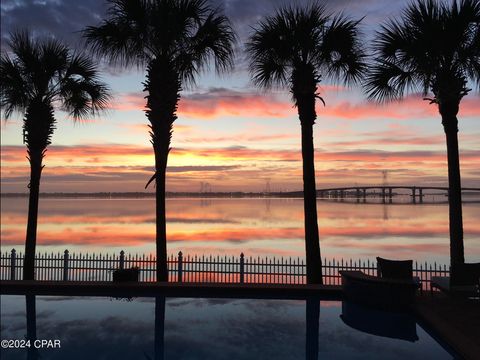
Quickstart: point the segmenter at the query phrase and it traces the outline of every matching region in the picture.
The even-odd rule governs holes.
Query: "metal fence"
[[[306,267],[304,262],[301,258],[245,257],[243,253],[238,257],[232,256],[184,256],[180,251],[177,256],[169,256],[167,262],[170,282],[212,282],[217,283],[306,284]],[[112,281],[113,271],[118,269],[139,268],[139,281],[147,282],[156,280],[155,267],[155,257],[151,255],[127,255],[122,251],[118,254],[71,254],[66,249],[64,253],[37,254],[35,260],[35,279],[42,281]],[[322,264],[323,280],[325,285],[341,285],[340,270],[359,270],[370,275],[377,275],[376,262],[357,260],[346,260],[324,259]],[[14,250],[10,252],[3,252],[0,257],[0,280],[22,280],[23,255]],[[420,278],[423,290],[430,290],[430,280],[432,276],[449,276],[449,268],[445,265],[421,263],[414,262],[413,275]]]

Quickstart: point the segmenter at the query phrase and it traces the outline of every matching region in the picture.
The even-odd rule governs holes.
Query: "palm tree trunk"
[[[168,152],[160,151],[155,150],[156,166],[156,254],[157,262],[156,266],[157,272],[157,281],[168,281],[167,254],[166,221],[166,197],[165,193],[166,177],[166,169],[168,157]]]
[[[322,274],[321,263],[317,217],[315,173],[314,162],[313,126],[309,124],[301,123],[302,135],[302,148],[303,170],[304,209],[305,240],[306,252],[306,261],[307,283],[312,284],[322,284]]]
[[[36,246],[37,228],[38,216],[39,192],[40,182],[42,167],[42,160],[43,156],[42,151],[34,150],[36,151],[29,151],[30,168],[29,201],[28,215],[26,236],[25,249],[25,255],[23,269],[23,280],[34,280],[35,277],[34,272],[35,252]]]
[[[448,167],[449,197],[449,219],[450,241],[450,256],[452,269],[459,263],[464,263],[463,221],[462,210],[461,177],[459,158],[458,137],[458,120],[455,115],[442,114],[442,121],[446,136]]]
[[[306,272],[308,284],[323,284],[318,228],[317,209],[317,198],[315,176],[313,135],[313,128],[316,118],[315,101],[316,103],[317,80],[315,74],[315,70],[311,64],[299,64],[294,70],[292,74],[292,86],[291,90],[297,108],[301,126],[302,144],[303,176],[304,210],[305,241],[306,253]]]
[[[150,122],[151,134],[151,142],[153,146],[155,156],[156,204],[156,271],[157,281],[168,281],[167,254],[166,217],[165,197],[166,183],[166,170],[172,132],[172,127],[174,122],[177,118],[176,113],[179,99],[180,99],[179,93],[181,89],[178,75],[170,63],[168,59],[155,59],[148,65],[144,91],[148,91],[146,114]]]

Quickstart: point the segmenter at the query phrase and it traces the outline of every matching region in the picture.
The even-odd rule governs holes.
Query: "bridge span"
[[[407,195],[409,192],[413,203],[419,202],[422,203],[424,196],[429,195],[424,193],[426,191],[444,191],[446,196],[448,196],[448,187],[428,186],[424,186],[388,185],[374,185],[372,186],[359,186],[343,187],[319,189],[317,191],[317,196],[323,198],[328,197],[326,198],[343,199],[349,197],[349,198],[353,197],[359,199],[365,199],[370,196],[381,197],[384,203],[388,198],[388,202],[392,202],[393,197],[399,195],[405,195],[394,192],[394,190],[407,190]],[[462,192],[478,192],[480,195],[480,188],[462,188]],[[369,192],[369,190],[373,190],[373,192]],[[375,190],[379,190],[378,194]]]

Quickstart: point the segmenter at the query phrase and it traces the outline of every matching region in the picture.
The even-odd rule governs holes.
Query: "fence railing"
[[[177,256],[172,255],[168,257],[167,262],[170,282],[206,282],[225,283],[306,284],[306,267],[304,262],[301,258],[247,257],[242,253],[239,257],[231,256],[184,256],[180,251]],[[37,254],[35,258],[35,279],[42,281],[112,281],[112,274],[116,269],[139,268],[139,281],[147,282],[156,280],[156,261],[153,255],[126,255],[123,250],[118,254],[71,254],[66,249],[64,253]],[[331,285],[341,285],[340,270],[359,270],[370,275],[377,275],[376,262],[357,260],[347,260],[323,259],[322,267],[324,284]],[[14,249],[10,252],[2,253],[0,257],[0,280],[21,280],[24,257]],[[413,275],[420,278],[423,290],[430,290],[430,280],[432,276],[449,276],[449,268],[445,265],[421,263],[414,262]]]

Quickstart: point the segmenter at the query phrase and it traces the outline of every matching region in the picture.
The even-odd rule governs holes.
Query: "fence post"
[[[183,272],[183,255],[181,251],[179,251],[178,255],[177,276],[178,274],[177,279],[178,282],[182,282]]]
[[[240,283],[244,283],[244,255],[242,252],[240,255]]]
[[[123,250],[120,252],[119,265],[119,269],[124,269],[124,258],[125,254]]]
[[[11,251],[11,274],[10,278],[11,280],[15,280],[15,276],[16,260],[16,251],[17,250],[13,249]]]
[[[69,252],[67,248],[64,252],[63,272],[63,281],[68,281],[68,270]]]

